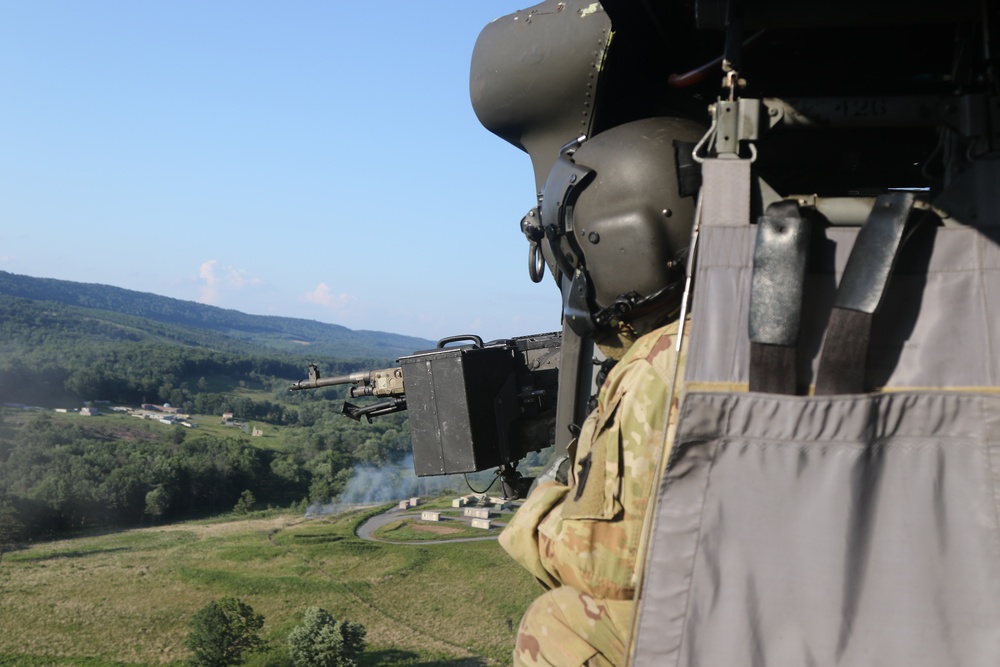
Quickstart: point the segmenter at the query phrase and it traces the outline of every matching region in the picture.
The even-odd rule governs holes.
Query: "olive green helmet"
[[[655,117],[627,123],[610,129],[584,141],[583,137],[564,146],[546,181],[539,208],[540,226],[544,232],[543,255],[564,289],[564,316],[577,334],[589,336],[608,325],[674,309],[679,303],[695,208],[690,178],[690,148],[704,135],[704,127],[693,121],[671,117]]]

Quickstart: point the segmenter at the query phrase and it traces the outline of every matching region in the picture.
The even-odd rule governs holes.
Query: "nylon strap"
[[[816,382],[815,395],[862,393],[866,391],[865,378],[873,318],[881,303],[902,243],[904,229],[914,202],[914,194],[906,192],[879,195],[868,218],[858,234],[839,285],[820,359]]]

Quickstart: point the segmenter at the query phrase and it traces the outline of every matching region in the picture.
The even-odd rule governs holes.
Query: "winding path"
[[[421,510],[401,510],[396,507],[370,518],[358,527],[356,533],[359,538],[377,542],[399,545],[422,545],[497,540],[499,532],[483,537],[472,537],[448,539],[429,540],[393,541],[376,538],[372,535],[377,529],[393,521],[404,518],[419,518]],[[465,521],[464,517],[453,518],[449,517],[449,521]]]

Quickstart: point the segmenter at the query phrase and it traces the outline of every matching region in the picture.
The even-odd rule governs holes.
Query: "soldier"
[[[514,657],[517,665],[621,665],[626,646],[636,585],[635,573],[643,522],[656,469],[665,455],[664,430],[667,423],[665,407],[672,391],[678,321],[674,320],[635,341],[609,374],[599,394],[598,405],[584,423],[570,459],[568,480],[553,479],[539,483],[500,537],[504,549],[550,589],[531,605],[521,620]],[[671,422],[680,396],[672,397]]]
[[[588,416],[564,459],[553,463],[500,537],[502,546],[549,590],[530,606],[521,622],[513,660],[519,665],[615,665],[623,662],[631,619],[644,521],[653,481],[665,460],[671,435],[667,429],[680,397],[675,388],[683,264],[693,220],[693,202],[679,193],[674,140],[698,138],[702,128],[685,120],[658,118],[629,123],[601,133],[559,160],[593,171],[567,199],[575,203],[569,224],[561,211],[553,215],[570,229],[587,230],[591,243],[574,243],[564,236],[562,250],[550,243],[545,252],[575,261],[574,275],[587,275],[589,313],[573,315],[610,360],[617,360],[599,391],[596,408]],[[556,175],[547,182],[546,191],[562,190]],[[552,224],[542,208],[542,225]],[[569,171],[558,163],[552,174]]]

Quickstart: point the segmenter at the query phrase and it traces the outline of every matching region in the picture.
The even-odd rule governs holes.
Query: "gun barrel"
[[[369,372],[365,371],[350,374],[326,378],[312,378],[292,384],[288,389],[292,390],[313,389],[328,386],[344,384],[355,384],[368,381],[369,376]]]

